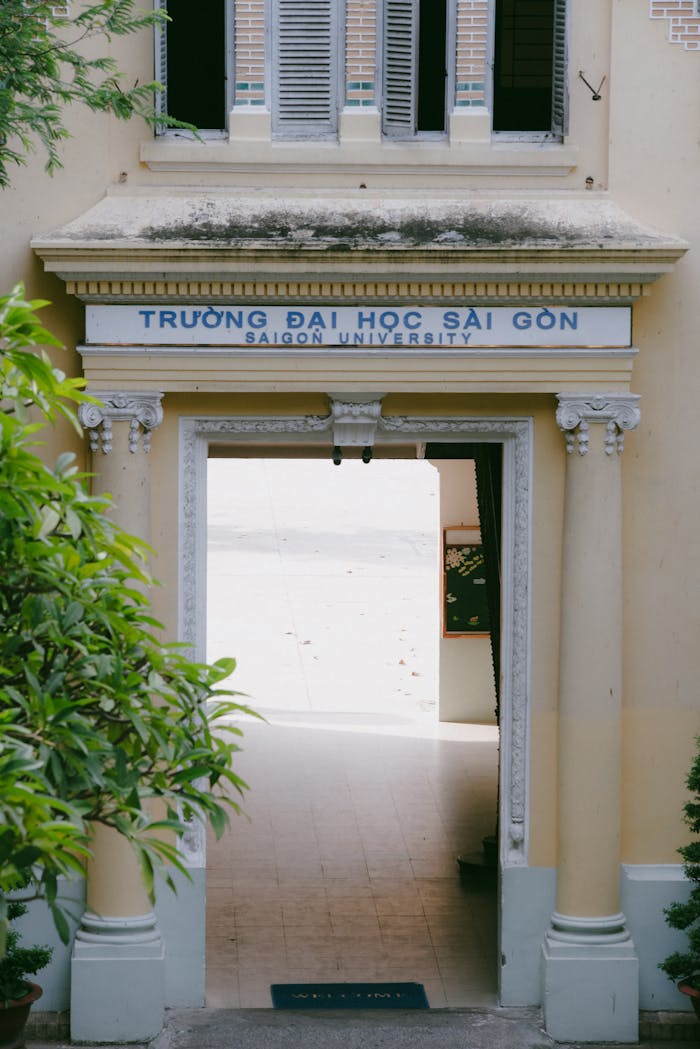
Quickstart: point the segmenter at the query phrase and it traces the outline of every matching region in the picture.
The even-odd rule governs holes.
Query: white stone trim
[[[530,597],[533,443],[533,424],[530,418],[424,418],[403,416],[378,419],[376,441],[384,443],[451,441],[503,443],[503,501],[502,564],[503,592],[500,819],[502,864],[520,867],[528,862],[529,808],[529,732],[531,649],[530,630]],[[192,647],[195,658],[204,660],[206,641],[206,487],[206,466],[209,441],[279,441],[327,443],[330,458],[332,446],[332,415],[288,417],[187,417],[180,419],[180,604],[180,637]]]
[[[142,915],[125,917],[103,917],[87,909],[82,915],[81,924],[76,933],[76,940],[85,943],[110,945],[117,941],[122,945],[159,944],[161,939],[155,914],[151,912]]]
[[[576,449],[581,456],[588,453],[590,423],[606,423],[606,434],[604,441],[605,453],[609,456],[622,453],[624,446],[624,431],[637,428],[641,417],[638,405],[641,395],[626,393],[558,393],[557,398],[559,403],[556,412],[556,422],[565,435],[567,451],[571,455]]]
[[[576,945],[601,944],[613,944],[626,942],[631,939],[626,923],[625,915],[621,912],[611,915],[584,917],[565,915],[555,911],[551,918],[551,926],[546,936],[551,940]]]
[[[358,395],[355,397],[331,397],[331,414],[333,421],[333,445],[341,447],[371,447],[374,443],[378,424],[381,414],[381,396],[372,395],[368,396]]]
[[[182,817],[187,829],[179,836],[178,845],[181,861],[188,870],[206,868],[206,825],[204,820],[196,815]],[[207,785],[201,783],[202,789]]]
[[[621,865],[624,876],[632,882],[663,883],[675,882],[684,885],[689,884],[689,879],[685,873],[683,864],[679,863],[673,864],[630,864],[624,863]]]
[[[150,451],[151,432],[161,424],[163,419],[162,393],[137,391],[131,392],[99,391],[99,403],[81,403],[78,409],[79,420],[88,432],[91,451],[96,452],[101,449],[104,454],[109,454],[112,450],[112,424],[116,421],[129,421],[129,451],[133,454],[138,453],[141,435],[143,430],[142,448],[146,454]]]

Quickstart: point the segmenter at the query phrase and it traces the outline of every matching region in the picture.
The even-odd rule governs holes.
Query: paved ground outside
[[[268,1010],[207,1010],[176,1010],[169,1013],[163,1033],[148,1046],[138,1046],[131,1049],[557,1049],[579,1049],[580,1043],[556,1043],[544,1033],[540,1011],[523,1009],[462,1010],[397,1012],[309,1013]],[[655,1040],[638,1042],[639,1049],[688,1049],[692,1041]],[[31,1041],[28,1049],[68,1049],[55,1043]],[[587,1043],[585,1049],[605,1049],[598,1043]]]
[[[234,654],[239,664],[233,681],[269,717],[295,712],[383,715],[431,729],[437,700],[438,588],[438,472],[426,461],[348,461],[337,467],[327,460],[214,460],[209,461],[208,658]]]

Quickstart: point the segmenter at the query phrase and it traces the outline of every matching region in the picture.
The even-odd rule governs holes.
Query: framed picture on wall
[[[489,623],[484,551],[479,526],[444,526],[442,536],[442,579],[443,637],[489,635]]]

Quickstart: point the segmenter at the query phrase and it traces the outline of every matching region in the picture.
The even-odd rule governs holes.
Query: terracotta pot
[[[690,997],[696,1016],[700,1019],[700,990],[685,981],[682,981],[677,984],[678,989],[684,994]]]
[[[24,1045],[24,1029],[33,1003],[42,995],[43,991],[40,986],[28,981],[31,991],[22,998],[12,1001],[6,1006],[0,1005],[0,1049],[21,1049]]]

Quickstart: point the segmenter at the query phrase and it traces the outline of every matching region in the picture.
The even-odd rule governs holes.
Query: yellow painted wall
[[[623,857],[627,862],[672,863],[684,834],[680,816],[684,777],[698,729],[700,665],[698,582],[700,562],[700,461],[695,434],[700,371],[698,355],[700,263],[696,249],[679,263],[674,274],[659,281],[634,308],[634,339],[640,353],[633,370],[632,391],[642,394],[642,425],[627,437],[623,463],[624,505],[624,616]],[[433,177],[426,169],[405,177],[374,172],[374,184],[420,193],[442,186],[462,195],[478,190],[503,196],[529,192],[539,199],[584,188],[588,177],[638,220],[697,244],[700,240],[699,176],[700,55],[666,42],[667,23],[650,20],[647,0],[587,0],[573,3],[571,71],[571,144],[579,149],[575,167],[566,178],[541,173],[495,177],[470,171]],[[61,147],[65,168],[51,180],[44,174],[42,155],[15,173],[13,188],[0,194],[0,289],[24,278],[29,294],[54,300],[45,320],[70,347],[59,359],[68,372],[81,366],[73,350],[83,335],[82,305],[65,294],[60,279],[43,273],[28,239],[83,213],[109,189],[133,186],[241,186],[251,182],[250,174],[238,172],[154,172],[139,160],[139,144],[152,136],[137,122],[127,125],[77,109],[68,114],[68,125],[78,136]],[[561,533],[565,458],[552,394],[424,394],[405,392],[386,397],[384,414],[532,414],[536,422],[533,491],[531,786],[532,793],[531,864],[549,866],[556,862],[555,807]],[[155,612],[173,635],[176,625],[177,417],[183,413],[324,412],[327,404],[321,393],[290,395],[167,395],[164,426],[154,435],[152,538],[157,551],[153,569],[163,584],[154,597]],[[148,32],[135,40],[115,42],[115,52],[130,79],[151,77],[152,51]],[[356,172],[283,178],[290,184],[356,185]],[[595,103],[576,75],[580,68],[594,84],[607,75],[602,101]],[[62,426],[46,451],[83,446]],[[269,169],[255,184],[282,182],[278,169]],[[572,387],[584,380],[572,375]]]
[[[634,367],[632,389],[641,394],[642,423],[630,438],[624,455],[625,647],[624,673],[623,856],[628,863],[678,862],[676,849],[687,836],[680,819],[684,783],[700,722],[700,657],[698,604],[700,556],[699,504],[700,465],[695,434],[700,379],[698,349],[700,266],[700,208],[696,205],[700,172],[700,54],[667,42],[668,21],[648,19],[648,5],[637,0],[615,0],[613,7],[613,64],[611,70],[611,190],[616,200],[637,218],[689,241],[695,246],[679,263],[673,275],[660,280],[649,297],[635,306],[633,335],[640,352]]]

